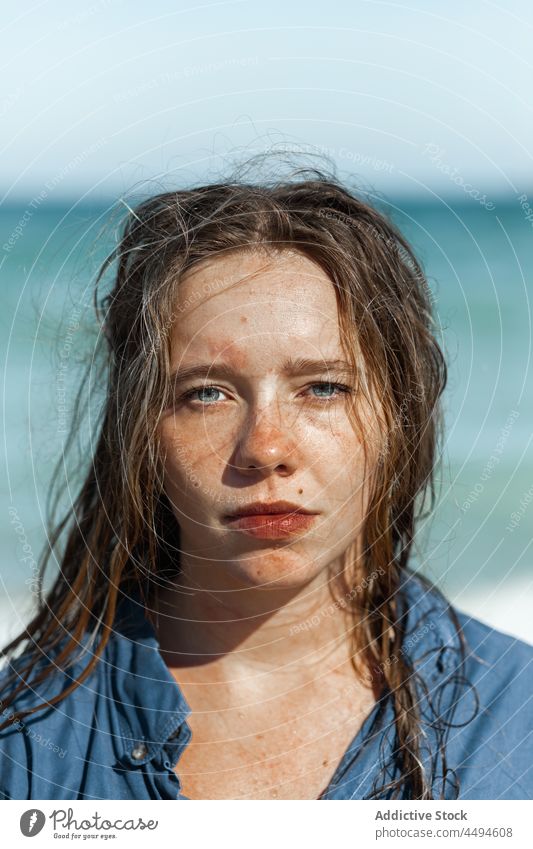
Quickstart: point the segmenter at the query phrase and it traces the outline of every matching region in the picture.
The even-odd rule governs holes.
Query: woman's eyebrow
[[[306,374],[314,374],[328,371],[341,372],[347,374],[353,374],[353,366],[343,359],[333,359],[329,360],[321,359],[295,358],[289,358],[282,363],[280,372],[288,376],[296,376]],[[233,368],[229,363],[201,363],[186,367],[180,367],[171,374],[171,380],[178,382],[184,382],[192,378],[209,376],[230,377],[241,374],[243,370]]]
[[[332,359],[328,360],[324,359],[290,358],[283,363],[281,372],[290,376],[328,371],[334,371],[353,372],[353,365],[342,359]]]

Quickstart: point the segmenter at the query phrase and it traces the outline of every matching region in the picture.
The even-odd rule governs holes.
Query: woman
[[[71,515],[56,528],[51,548],[67,533],[60,574],[27,630],[5,648],[11,662],[3,677],[0,788],[5,798],[296,799],[373,799],[533,798],[532,648],[455,611],[434,587],[411,571],[409,563],[416,523],[434,494],[433,479],[447,369],[432,330],[430,290],[409,245],[386,218],[325,172],[312,170],[277,183],[254,185],[236,181],[158,195],[130,211],[119,243],[98,276],[115,266],[112,290],[98,301],[107,376],[107,397],[94,456]]]

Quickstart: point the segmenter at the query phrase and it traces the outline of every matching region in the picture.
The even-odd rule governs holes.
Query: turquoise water
[[[517,201],[511,198],[490,211],[473,202],[452,208],[444,203],[390,202],[393,216],[415,248],[428,274],[449,366],[449,381],[445,396],[447,434],[439,476],[439,500],[433,520],[421,527],[416,556],[422,569],[445,588],[474,587],[532,573],[533,471],[531,441],[533,430],[533,391],[531,371],[531,305],[533,273],[533,228]],[[0,327],[3,362],[4,439],[2,489],[0,578],[9,594],[31,581],[37,556],[45,539],[44,522],[46,495],[53,462],[61,455],[65,424],[79,382],[80,366],[91,353],[94,342],[91,301],[94,273],[115,235],[100,233],[108,208],[35,204],[8,206],[0,210],[0,256],[3,293]],[[89,455],[91,445],[81,438],[83,455]],[[65,491],[65,504],[76,493]]]

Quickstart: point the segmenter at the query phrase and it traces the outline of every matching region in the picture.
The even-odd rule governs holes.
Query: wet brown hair
[[[342,338],[353,352],[356,340],[372,389],[367,400],[380,399],[384,438],[362,535],[358,573],[367,577],[352,601],[363,625],[353,629],[355,671],[387,686],[395,703],[396,757],[401,777],[376,788],[376,797],[432,798],[431,780],[421,765],[415,672],[401,649],[404,633],[397,606],[412,549],[416,521],[435,504],[434,472],[442,423],[439,400],[446,382],[446,365],[433,328],[431,293],[422,269],[406,240],[388,218],[326,171],[304,167],[281,179],[256,183],[236,179],[157,194],[129,210],[117,245],[99,270],[94,300],[102,332],[100,343],[107,392],[95,448],[86,477],[70,512],[53,527],[41,563],[42,572],[64,536],[59,573],[28,627],[3,650],[6,656],[27,644],[17,684],[2,701],[3,707],[13,704],[37,658],[55,657],[37,673],[33,687],[58,668],[67,668],[85,633],[93,629],[92,657],[81,675],[50,701],[13,714],[1,727],[60,701],[76,689],[94,669],[111,635],[119,598],[137,588],[148,602],[152,586],[179,573],[179,529],[163,490],[162,456],[156,432],[170,394],[170,335],[180,277],[199,262],[239,249],[298,250],[328,273],[336,290]],[[113,270],[111,291],[101,295],[102,280]],[[73,442],[77,425],[74,419],[71,436]]]

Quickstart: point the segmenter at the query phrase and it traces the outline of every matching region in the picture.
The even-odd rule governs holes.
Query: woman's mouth
[[[244,515],[228,518],[228,525],[233,528],[257,538],[270,539],[276,539],[296,535],[309,529],[318,514],[300,513],[280,513],[278,514],[262,514]]]
[[[290,502],[280,501],[276,502],[256,502],[238,510],[224,519],[226,525],[256,538],[269,539],[279,539],[300,534],[308,530],[318,515]]]

